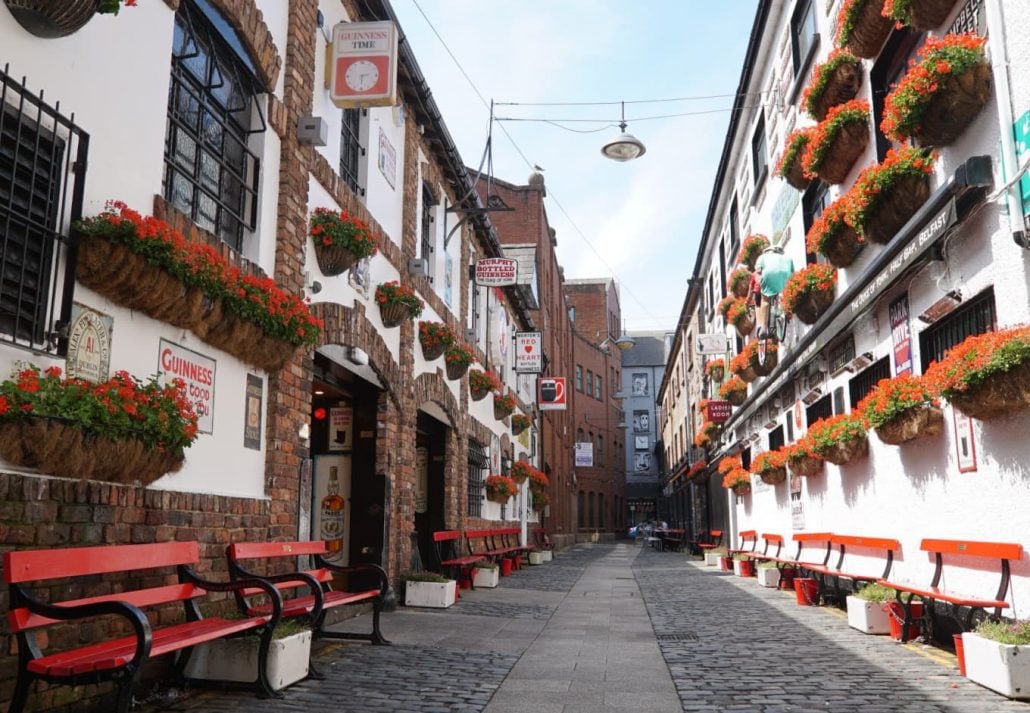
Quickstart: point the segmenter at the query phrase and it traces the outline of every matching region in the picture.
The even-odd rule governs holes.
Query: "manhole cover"
[[[661,634],[656,635],[657,640],[660,642],[671,642],[694,641],[698,641],[698,637],[696,634],[687,632],[679,632],[681,633]]]

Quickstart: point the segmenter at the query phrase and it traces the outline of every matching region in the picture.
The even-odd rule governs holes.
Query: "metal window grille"
[[[365,190],[360,184],[359,174],[361,158],[365,155],[366,151],[360,140],[361,119],[363,110],[359,109],[344,109],[342,113],[340,175],[351,189],[359,196],[365,196]]]
[[[942,359],[950,349],[970,336],[994,331],[996,324],[996,313],[993,289],[989,289],[925,330],[920,335],[921,369],[924,373],[931,363]]]
[[[432,226],[433,220],[432,213],[432,209],[436,202],[434,197],[427,185],[423,184],[422,191],[421,239],[421,257],[428,259],[434,253],[434,244]]]
[[[778,449],[784,445],[784,430],[782,425],[772,430],[768,433],[768,440],[769,450],[774,450]]]
[[[833,415],[832,396],[828,394],[806,409],[807,426],[809,427],[820,419],[829,417]]]
[[[6,66],[0,73],[0,251],[0,341],[26,349],[64,356],[68,345],[59,336],[60,329],[70,321],[74,284],[75,250],[68,233],[71,222],[81,217],[89,137],[71,118],[61,115],[59,104],[52,107],[45,102],[42,93],[37,97],[27,90],[24,78],[20,85],[11,79]]]
[[[184,0],[176,14],[174,33],[165,148],[164,197],[201,228],[210,231],[237,250],[241,249],[245,230],[255,230],[260,159],[248,147],[249,135],[265,131],[264,119],[260,116],[259,128],[251,129],[256,95],[263,91],[246,61],[233,46],[239,38],[227,39],[208,17],[194,0]]]
[[[983,0],[967,0],[958,14],[949,30],[949,34],[970,33],[975,33],[981,35],[986,34],[986,20],[984,10],[984,4]]]
[[[885,356],[865,369],[849,380],[849,393],[852,410],[875,386],[881,379],[890,378],[891,374],[890,358]]]
[[[829,351],[828,361],[830,373],[838,371],[855,358],[855,346],[853,334],[848,334],[845,338],[835,344]]]
[[[482,503],[485,492],[483,471],[489,467],[489,458],[484,447],[476,441],[470,440],[468,445],[467,514],[472,517],[482,517]]]

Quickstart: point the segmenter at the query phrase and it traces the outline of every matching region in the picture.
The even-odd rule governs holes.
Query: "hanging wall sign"
[[[193,404],[198,416],[198,432],[209,434],[213,432],[213,415],[215,388],[216,361],[208,357],[162,338],[159,344],[159,358],[158,373],[163,384],[171,383],[175,379],[180,379],[185,383],[187,399]]]
[[[111,316],[96,311],[77,303],[73,303],[71,320],[69,328],[66,372],[68,377],[82,379],[95,383],[109,380],[109,374],[113,320]]]
[[[593,467],[593,444],[588,442],[577,442],[575,445],[575,467]]]
[[[397,103],[397,29],[391,21],[382,22],[340,23],[333,28],[332,42],[327,48],[327,66],[326,76],[331,101],[340,108],[349,108],[375,106],[391,106]]]
[[[903,294],[889,304],[889,314],[894,352],[894,372],[895,376],[912,373],[912,357],[910,323],[907,295]]]
[[[517,260],[509,258],[486,258],[475,261],[475,283],[480,286],[490,286],[497,287],[515,285],[517,278]]]
[[[566,377],[547,377],[538,379],[538,404],[540,410],[567,410],[567,400]]]
[[[244,444],[245,448],[256,450],[261,448],[263,385],[263,380],[260,376],[248,373],[247,378],[244,415],[245,413]]]
[[[515,366],[517,373],[541,373],[543,368],[542,337],[542,332],[517,332],[515,336],[516,343]]]

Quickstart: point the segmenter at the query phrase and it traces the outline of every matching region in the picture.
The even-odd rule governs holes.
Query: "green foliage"
[[[1007,645],[1030,645],[1030,620],[1014,620],[1002,619],[998,621],[985,620],[975,629],[975,633],[985,638]]]
[[[451,580],[439,574],[422,570],[421,572],[411,572],[407,573],[402,576],[403,580],[407,582],[420,582],[445,583]]]
[[[894,601],[896,598],[896,590],[885,586],[873,583],[865,586],[856,592],[854,596],[863,600],[873,602],[883,602]]]

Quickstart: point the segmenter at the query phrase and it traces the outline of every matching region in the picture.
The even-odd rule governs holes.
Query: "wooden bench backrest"
[[[762,537],[765,543],[763,554],[778,557],[780,556],[784,539],[782,535],[770,533],[762,533]],[[775,545],[775,552],[770,552],[769,550],[771,545]]]
[[[140,570],[197,563],[200,559],[197,542],[171,542],[169,543],[12,551],[5,552],[3,560],[5,582],[11,584],[89,575]]]
[[[491,531],[487,529],[481,529],[477,530],[464,530],[464,537],[469,555],[482,554],[490,550],[495,549],[491,543]],[[480,540],[481,544],[478,548],[473,544],[473,540]]]
[[[829,559],[831,548],[832,533],[826,532],[818,532],[814,533],[796,533],[791,537],[798,545],[794,560],[801,561],[801,553],[806,544],[817,543],[825,543],[825,551],[823,561],[823,566],[827,563]]]
[[[437,531],[433,533],[433,540],[438,543],[446,541],[459,540],[462,534],[458,531]]]
[[[1008,543],[986,542],[963,540],[923,539],[921,545],[921,549],[928,552],[935,553],[981,557],[995,557],[1007,560],[1020,560],[1024,548],[1020,544]]]
[[[835,567],[837,571],[842,572],[847,548],[869,549],[885,551],[885,568],[880,576],[883,579],[888,579],[893,562],[894,552],[901,549],[901,544],[897,539],[834,534],[831,538],[831,544],[839,548],[839,556]]]
[[[229,557],[234,560],[241,560],[263,558],[292,557],[296,556],[318,554],[323,555],[327,553],[325,540],[314,540],[312,541],[278,542],[260,543],[234,543],[229,548]]]
[[[55,602],[67,606],[77,606],[112,601],[126,602],[141,608],[202,597],[206,596],[206,590],[191,584],[175,584],[139,590],[121,592],[80,599]],[[61,621],[32,613],[27,607],[21,607],[8,611],[8,622],[13,633],[54,624]]]
[[[744,531],[740,531],[738,535],[741,539],[739,549],[743,549],[750,541],[751,547],[751,551],[755,551],[757,544],[757,530],[748,530]]]

